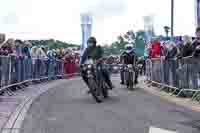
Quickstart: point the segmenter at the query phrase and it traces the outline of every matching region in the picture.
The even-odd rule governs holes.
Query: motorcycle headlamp
[[[88,65],[87,68],[91,69],[92,67],[92,65]]]
[[[132,64],[131,66],[129,63],[128,68],[132,68]]]

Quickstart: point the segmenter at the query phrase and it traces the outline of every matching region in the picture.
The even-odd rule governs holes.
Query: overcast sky
[[[154,15],[155,26],[155,30],[157,34],[164,34],[163,26],[168,25],[170,26],[170,0],[0,0],[0,32],[7,33],[9,37],[19,38],[24,39],[40,39],[53,38],[69,42],[81,44],[81,38],[80,13],[89,12],[93,14],[94,18],[93,29],[92,34],[97,37],[100,43],[109,43],[116,39],[117,36],[126,31],[130,29],[136,30],[143,29],[143,16],[148,15]],[[194,35],[195,24],[194,15],[194,0],[175,0],[175,34],[178,35]]]

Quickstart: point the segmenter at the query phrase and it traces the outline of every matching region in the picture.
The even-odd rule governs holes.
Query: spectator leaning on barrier
[[[57,55],[57,59],[61,60],[63,57],[62,50],[61,49],[57,49],[56,51]]]
[[[168,51],[166,56],[165,59],[167,60],[168,59],[172,59],[176,57],[178,53],[176,45],[174,42],[170,42],[169,47],[169,51]]]
[[[158,39],[156,37],[152,42],[151,46],[152,44],[150,55],[151,58],[156,58],[160,57],[161,49],[161,45]]]
[[[191,78],[192,84],[193,89],[197,89],[198,87],[197,74],[199,71],[199,67],[197,65],[199,64],[194,64],[190,62],[188,63],[186,62],[190,60],[191,61],[192,59],[187,60],[187,59],[183,61],[181,67],[177,69],[177,73],[179,77],[180,80],[182,81],[181,84],[180,88],[189,88],[189,82]],[[191,39],[187,36],[184,37],[184,45],[182,49],[181,53],[178,57],[179,59],[184,57],[195,56],[193,55],[198,55],[199,51],[198,52],[198,48],[200,45],[200,28],[197,28],[196,30],[196,34],[197,38],[191,44]]]
[[[38,48],[36,52],[37,53],[37,57],[41,59],[47,58],[47,56],[43,50],[41,49],[43,48]]]
[[[1,82],[5,85],[8,85],[10,76],[10,68],[11,68],[10,64],[13,65],[10,63],[14,63],[10,60],[12,58],[7,58],[3,57],[2,59],[1,57],[1,75],[3,79],[3,82]],[[12,56],[13,52],[14,44],[14,39],[8,39],[6,42],[1,45],[1,54],[5,56]],[[10,82],[13,82],[13,79],[11,79]]]
[[[24,70],[23,70],[25,74],[25,78],[26,80],[31,78],[32,61],[31,54],[32,53],[30,53],[32,45],[29,41],[24,41],[23,44],[22,53],[24,58],[23,62],[24,68]]]
[[[1,47],[3,54],[4,55],[9,55],[13,53],[13,47],[15,44],[14,43],[14,39],[9,39],[4,43],[3,43]]]
[[[75,73],[76,69],[75,55],[75,54],[76,53],[72,52],[71,57],[71,72],[72,74]],[[72,75],[72,76],[73,76],[74,75]]]
[[[196,30],[196,36],[197,36],[193,43],[192,42],[193,51],[194,51],[193,55],[196,56],[200,54],[200,28],[199,26]]]
[[[183,42],[179,42],[178,44],[177,42],[177,50],[178,52],[177,57],[180,55],[182,50],[183,50],[183,46],[184,46]]]
[[[15,40],[16,51],[17,57],[22,57],[22,53],[23,43],[22,41],[17,39],[18,40]]]
[[[180,48],[180,52],[177,57],[180,59],[180,58],[184,57],[191,56],[193,52],[192,41],[189,37],[190,36],[184,36],[183,42],[183,46],[179,46],[182,48]]]
[[[34,58],[32,59],[37,58],[37,52],[36,54],[37,48],[38,47],[34,46],[31,48],[31,57]]]
[[[48,48],[49,47],[46,47],[42,46],[41,48],[45,55],[47,56]]]
[[[78,66],[79,64],[80,58],[80,54],[77,52],[75,52],[75,61]]]
[[[161,55],[162,57],[166,57],[169,51],[168,50],[167,45],[166,47],[167,43],[168,42],[163,42],[161,46]]]
[[[48,77],[49,79],[53,79],[55,75],[55,65],[56,67],[55,62],[56,64],[55,59],[54,52],[52,50],[48,50],[47,54],[48,58],[48,65],[49,63],[48,68]]]
[[[178,87],[179,87],[178,84],[178,80],[176,72],[176,70],[178,67],[178,63],[176,59],[178,52],[177,47],[175,43],[171,41],[169,45],[169,51],[166,57],[167,63],[168,61],[169,68],[169,72],[171,72],[172,76],[172,82],[173,86]]]
[[[65,49],[65,58],[64,56],[65,62],[64,67],[65,71],[65,74],[69,74],[70,72],[70,50],[69,49]]]
[[[30,42],[26,41],[24,41],[23,45],[24,43],[22,50],[22,54],[26,57],[24,58],[29,58],[30,60],[31,56],[31,53],[30,53],[32,45]]]

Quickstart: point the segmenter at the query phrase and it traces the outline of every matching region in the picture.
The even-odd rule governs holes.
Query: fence
[[[65,69],[64,66],[65,62],[63,60],[49,59],[30,58],[11,56],[0,56],[0,93],[4,91],[8,88],[11,87],[23,84],[23,83],[45,80],[51,80],[62,77],[66,76],[64,70]]]
[[[146,76],[148,81],[151,81],[160,85],[164,88],[166,87],[174,89],[175,90],[171,93],[173,94],[177,93],[178,97],[182,92],[196,92],[197,94],[200,90],[199,88],[200,86],[199,82],[200,80],[200,58],[190,57],[185,57],[187,58],[178,59],[174,59],[164,60],[163,58],[149,59],[146,60]],[[194,94],[193,96],[195,96],[195,93]]]

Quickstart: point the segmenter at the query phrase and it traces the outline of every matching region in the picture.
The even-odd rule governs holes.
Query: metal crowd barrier
[[[146,75],[147,81],[160,85],[164,88],[166,87],[174,89],[174,92],[173,90],[172,95],[176,93],[178,94],[175,95],[179,96],[182,92],[197,92],[195,93],[194,93],[193,98],[199,91],[200,93],[200,83],[199,85],[200,77],[200,58],[190,57],[184,57],[186,58],[178,59],[170,59],[166,60],[162,58],[151,59],[147,59],[146,62]]]
[[[22,85],[27,86],[26,83],[33,82],[41,82],[56,79],[62,78],[67,75],[64,72],[64,61],[60,60],[52,59],[41,59],[35,58],[35,59],[23,57],[9,56],[0,56],[0,93],[1,93],[7,90],[9,91],[10,88]]]

